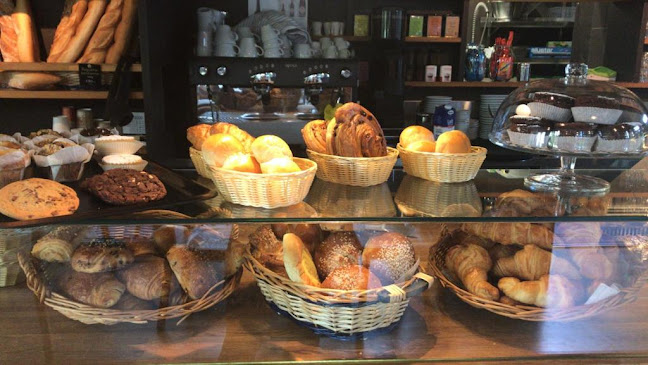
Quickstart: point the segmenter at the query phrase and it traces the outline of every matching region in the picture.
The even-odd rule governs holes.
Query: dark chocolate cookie
[[[137,171],[129,169],[113,169],[87,179],[82,182],[81,186],[109,204],[122,205],[127,205],[148,202],[163,199],[167,193],[165,186],[155,175],[142,171]]]

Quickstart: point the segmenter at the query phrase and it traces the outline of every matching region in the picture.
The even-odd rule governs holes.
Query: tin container
[[[91,108],[78,109],[76,113],[77,119],[77,127],[84,129],[92,129],[96,127],[93,116],[93,112]]]
[[[519,81],[524,82],[529,81],[530,79],[530,63],[529,63],[524,62],[519,64],[519,68],[518,77]]]

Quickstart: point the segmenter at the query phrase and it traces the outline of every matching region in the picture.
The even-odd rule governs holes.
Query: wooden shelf
[[[350,42],[367,42],[371,40],[371,37],[367,36],[353,36],[347,35],[339,36],[335,36],[329,35],[331,36],[311,36],[311,37],[315,42],[323,37],[336,38],[341,37],[345,40],[349,41]]]
[[[108,91],[96,91],[74,90],[59,90],[37,91],[26,90],[0,89],[0,99],[67,99],[90,100],[96,100],[107,99],[108,95]],[[135,100],[143,100],[144,96],[142,91],[131,92],[130,99]]]
[[[404,83],[406,87],[425,88],[516,88],[524,85],[524,82],[431,82],[409,81]],[[631,89],[648,89],[648,83],[618,82],[616,85]]]
[[[462,39],[458,37],[406,37],[404,42],[413,43],[461,43]]]
[[[74,72],[78,71],[79,64],[75,63],[56,63],[34,62],[0,62],[0,72],[5,71],[18,71],[41,72]],[[105,72],[114,72],[117,65],[111,64],[101,64],[101,70]],[[131,67],[132,72],[142,72],[142,64],[133,64],[132,69]]]

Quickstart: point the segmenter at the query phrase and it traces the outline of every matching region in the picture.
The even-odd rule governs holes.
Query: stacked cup
[[[199,56],[211,56],[214,51],[214,45],[213,43],[215,31],[218,26],[224,24],[226,13],[219,10],[203,7],[197,9],[197,20],[198,26],[196,54]]]
[[[236,57],[240,52],[240,50],[236,43],[239,38],[238,34],[237,34],[231,30],[230,26],[224,24],[217,27],[215,35],[215,40],[214,55],[220,57]]]
[[[267,24],[261,27],[261,39],[263,43],[264,54],[266,58],[280,58],[286,56],[286,52],[284,48],[284,41],[280,37],[280,32],[270,25]]]
[[[345,40],[341,37],[336,37],[333,41],[338,53],[338,58],[346,59],[351,57],[351,51],[349,50],[350,42],[349,42]]]
[[[334,44],[332,39],[328,37],[322,37],[319,42],[320,42],[321,48],[321,52],[324,58],[331,59],[339,58],[338,57],[338,51],[336,45]]]

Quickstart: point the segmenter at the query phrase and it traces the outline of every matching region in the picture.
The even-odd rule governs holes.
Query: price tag
[[[79,64],[79,73],[80,87],[83,89],[87,89],[94,90],[102,88],[102,79],[101,66],[96,64]]]

